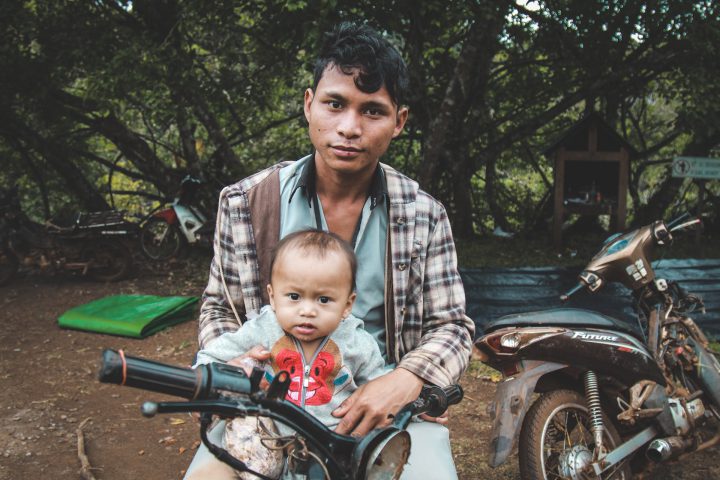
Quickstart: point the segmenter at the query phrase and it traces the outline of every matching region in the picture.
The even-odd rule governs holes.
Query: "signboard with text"
[[[696,157],[677,157],[673,160],[672,167],[672,177],[706,179],[720,179],[720,158]]]

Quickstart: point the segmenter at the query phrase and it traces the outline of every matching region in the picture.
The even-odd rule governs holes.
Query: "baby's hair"
[[[324,258],[327,253],[333,251],[338,252],[345,256],[350,266],[352,291],[355,291],[355,285],[357,269],[357,258],[350,244],[334,233],[316,229],[306,229],[289,234],[278,242],[272,252],[270,267],[270,276],[269,280],[272,284],[272,277],[276,260],[288,250],[294,248],[300,249],[306,252],[316,254],[319,258]]]

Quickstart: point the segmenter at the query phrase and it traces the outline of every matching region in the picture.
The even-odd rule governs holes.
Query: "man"
[[[266,291],[270,253],[274,245],[287,234],[305,228],[321,228],[335,233],[352,244],[358,257],[357,295],[352,314],[364,320],[366,329],[377,339],[387,363],[396,366],[391,372],[362,386],[332,414],[341,419],[336,431],[343,434],[364,435],[372,429],[386,425],[401,407],[417,397],[424,383],[443,386],[456,382],[467,366],[474,330],[473,322],[464,314],[465,296],[456,266],[455,249],[447,216],[442,205],[418,188],[418,184],[378,161],[394,138],[401,134],[409,113],[403,102],[407,84],[406,66],[396,50],[369,27],[343,23],[328,37],[316,63],[313,87],[305,92],[304,109],[314,153],[294,163],[276,165],[225,189],[221,195],[214,257],[200,316],[199,342],[202,348],[226,331],[237,330],[248,316],[253,316],[268,301]],[[444,417],[411,424],[412,452],[403,479],[456,479]],[[189,470],[187,478],[209,478],[207,452],[199,452]],[[258,348],[250,356],[263,361],[269,354]]]

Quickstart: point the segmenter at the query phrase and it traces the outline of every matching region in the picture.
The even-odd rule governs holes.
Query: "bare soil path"
[[[24,277],[0,290],[0,480],[45,478],[54,479],[79,479],[80,463],[77,452],[77,428],[84,420],[90,418],[83,428],[86,452],[97,480],[144,479],[180,479],[198,446],[197,425],[188,415],[173,415],[147,419],[139,414],[142,401],[164,397],[137,390],[101,384],[96,379],[101,351],[105,348],[121,348],[130,354],[152,358],[167,363],[187,366],[192,361],[196,343],[196,322],[192,321],[176,326],[143,340],[139,340],[60,329],[57,325],[57,317],[71,307],[113,294],[132,293],[167,295],[201,295],[207,269],[205,262],[190,262],[159,273],[145,272],[136,279],[112,284],[99,284],[72,277]],[[487,378],[487,373],[473,367],[463,379],[466,400],[451,411],[452,440],[460,480],[517,478],[516,456],[499,469],[491,470],[485,465],[489,420],[485,410],[495,391],[495,384]],[[691,456],[690,461],[657,469],[652,478],[702,479],[720,478],[720,464],[716,450]]]

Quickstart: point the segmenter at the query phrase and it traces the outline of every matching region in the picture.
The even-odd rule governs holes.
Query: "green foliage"
[[[0,154],[8,168],[0,174],[3,183],[21,180],[28,208],[43,217],[69,205],[90,210],[114,206],[135,211],[149,208],[149,196],[109,195],[108,188],[171,197],[186,172],[203,176],[214,189],[278,161],[297,158],[311,151],[302,114],[302,94],[311,83],[312,57],[324,33],[340,20],[364,21],[387,35],[407,59],[411,83],[410,120],[383,160],[420,180],[423,187],[445,203],[458,236],[489,232],[498,226],[523,234],[545,231],[551,212],[552,166],[542,152],[586,111],[596,110],[641,153],[631,166],[631,212],[641,221],[697,199],[697,184],[670,179],[667,164],[677,154],[711,155],[720,143],[720,66],[714,49],[720,39],[717,5],[707,1],[612,2],[577,0],[525,2],[461,2],[256,0],[204,2],[199,0],[104,0],[99,2],[36,0],[6,4],[0,22]],[[709,182],[708,213],[715,219],[720,185]],[[205,202],[212,208],[213,194]]]

